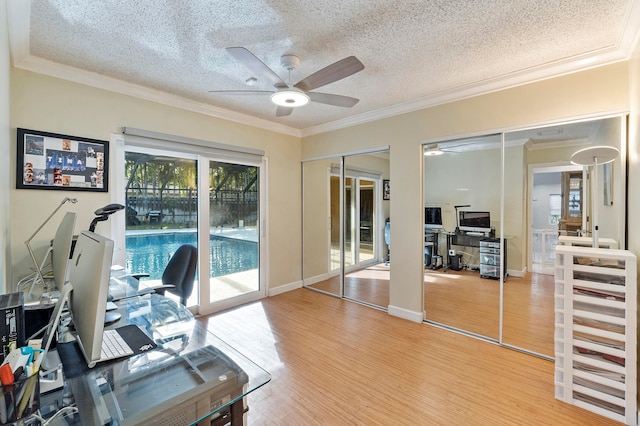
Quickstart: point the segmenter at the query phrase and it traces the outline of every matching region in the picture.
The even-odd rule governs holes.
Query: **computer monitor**
[[[53,241],[51,258],[52,270],[55,284],[58,290],[62,290],[68,275],[68,269],[74,230],[76,219],[76,213],[71,212],[67,212],[63,218],[58,228]]]
[[[76,339],[89,367],[92,368],[100,358],[110,276],[114,244],[112,240],[89,231],[83,231],[79,236],[76,243],[69,273],[69,285],[73,286],[69,301],[69,306],[76,333]]]
[[[441,207],[425,207],[425,229],[438,229],[443,227],[442,220],[442,216]]]
[[[459,229],[463,231],[480,232],[491,232],[490,216],[490,212],[484,211],[459,211]]]
[[[52,365],[47,364],[46,356],[51,347],[63,314],[65,305],[68,303],[69,297],[71,290],[71,285],[67,284],[60,288],[60,295],[51,315],[50,321],[44,329],[44,333],[42,341],[42,345],[43,353],[40,355],[41,359],[40,372],[47,372],[57,368],[58,364],[56,362]],[[35,335],[30,337],[29,339],[33,338],[42,331],[40,331]]]

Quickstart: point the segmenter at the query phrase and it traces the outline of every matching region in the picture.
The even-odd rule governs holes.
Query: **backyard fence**
[[[126,196],[127,218],[127,227],[133,227],[138,226],[148,228],[165,227],[172,228],[193,227],[197,226],[198,216],[198,199],[196,191],[192,189],[168,189],[162,191],[162,195],[158,194],[157,188],[137,188],[128,191]],[[215,227],[257,226],[258,214],[258,195],[256,191],[229,190],[218,190],[209,194],[210,215],[209,226]]]

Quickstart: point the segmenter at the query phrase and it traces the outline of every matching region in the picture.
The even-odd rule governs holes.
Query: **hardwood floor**
[[[426,269],[425,274],[425,315],[429,320],[499,340],[500,288],[499,281],[480,278],[479,273],[466,270],[441,272]],[[554,276],[527,272],[524,277],[508,276],[504,284],[503,343],[508,344],[550,357],[554,357]]]
[[[360,270],[348,273],[345,277],[344,288],[344,296],[348,298],[380,307],[386,309],[389,303],[390,266],[384,263],[379,263]],[[333,277],[309,286],[338,296],[340,289],[340,280],[338,275]]]
[[[500,299],[500,281],[480,278],[478,271],[429,270],[425,268],[425,313],[428,320],[494,339],[499,341]],[[504,286],[503,343],[550,357],[554,357],[554,276],[535,273],[528,273],[523,277],[508,276]],[[381,263],[359,271],[349,273],[345,278],[345,297],[385,308],[389,305],[389,266]],[[339,291],[339,276],[315,284],[311,287],[337,295]]]
[[[504,298],[503,329],[503,341],[508,344],[522,348],[554,358],[554,298],[555,284],[553,275],[534,273],[529,273],[522,277],[509,277],[505,283]]]
[[[442,269],[433,271],[425,268],[424,280],[425,306],[424,305],[426,319],[497,340],[499,337],[500,281],[489,279],[481,279],[478,273],[466,270],[458,271],[449,270],[444,273]]]
[[[272,381],[248,396],[250,425],[568,425],[613,425],[618,423],[554,399],[553,363],[473,338],[428,325],[415,323],[390,316],[384,312],[306,289],[299,289],[199,319],[210,330],[271,373]]]

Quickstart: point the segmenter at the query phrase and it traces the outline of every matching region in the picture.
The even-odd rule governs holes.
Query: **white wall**
[[[303,208],[304,216],[303,221],[304,255],[303,278],[308,279],[314,277],[326,277],[329,272],[330,253],[328,232],[329,224],[329,174],[332,164],[340,164],[339,159],[323,159],[303,163],[303,177],[304,199]]]
[[[629,69],[630,103],[629,136],[629,150],[628,157],[630,169],[628,179],[628,210],[630,219],[628,225],[628,248],[638,256],[640,256],[640,222],[637,218],[640,211],[640,39],[637,39],[635,49],[628,64]]]
[[[621,219],[619,214],[624,203],[624,182],[620,182],[624,175],[619,173],[624,170],[625,165],[620,156],[609,164],[613,186],[612,200],[613,204],[604,205],[604,170],[605,166],[598,166],[598,227],[599,237],[607,237],[618,239]],[[619,120],[604,120],[596,136],[596,144],[612,146],[620,148],[621,129]]]
[[[394,261],[391,270],[390,305],[418,315],[422,313],[423,245],[422,220],[423,216],[422,189],[422,156],[421,141],[450,138],[462,135],[486,133],[521,126],[580,116],[624,110],[629,107],[628,64],[620,63],[471,98],[349,128],[303,138],[303,159],[344,152],[369,148],[384,145],[390,145],[391,161],[390,177],[393,184],[393,195],[390,202],[390,216],[394,224],[391,239],[403,243],[394,247]]]
[[[9,52],[8,29],[6,10],[6,0],[0,0],[0,145],[5,154],[0,157],[0,182],[11,182],[9,173],[11,156],[5,155],[9,151],[10,141],[9,107],[10,99],[10,57]],[[9,189],[8,185],[0,185],[0,276],[1,282],[0,289],[0,293],[6,293],[8,288],[9,270],[7,266],[10,262],[9,253],[9,244],[11,237],[9,222],[10,215],[9,204]]]
[[[16,69],[11,69],[11,141],[15,140],[17,127],[103,140],[108,140],[125,126],[239,146],[264,150],[269,161],[268,176],[268,279],[270,288],[299,282],[301,275],[301,221],[300,208],[301,202],[300,139],[183,110],[58,79]],[[11,213],[16,220],[9,221],[13,233],[10,244],[12,256],[12,283],[28,271],[30,265],[23,242],[69,192],[52,190],[15,190],[15,182],[13,178],[5,180],[5,187],[10,187]],[[78,211],[77,230],[88,227],[95,209],[111,202],[111,194],[82,192],[74,192],[79,200],[76,205],[66,205],[39,234],[32,244],[42,253],[52,237],[64,211]],[[97,230],[109,236],[109,225],[101,224]],[[116,191],[112,172],[110,178],[110,192]],[[16,147],[11,143],[11,158],[16,159]],[[15,177],[15,159],[8,168]],[[115,170],[112,162],[109,171]]]
[[[547,173],[538,173],[534,174],[533,181],[532,206],[532,225],[534,229],[558,229],[558,224],[549,224],[549,215],[550,207],[549,194],[561,194],[561,172],[549,172]]]

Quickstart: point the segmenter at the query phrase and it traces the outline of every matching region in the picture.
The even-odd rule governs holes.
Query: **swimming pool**
[[[149,279],[161,279],[164,269],[170,258],[180,245],[187,244],[196,245],[197,236],[195,232],[165,232],[161,233],[135,234],[126,236],[126,267],[130,272],[146,273],[150,275]],[[210,235],[210,277],[216,277],[258,268],[259,262],[259,251],[257,242]]]

